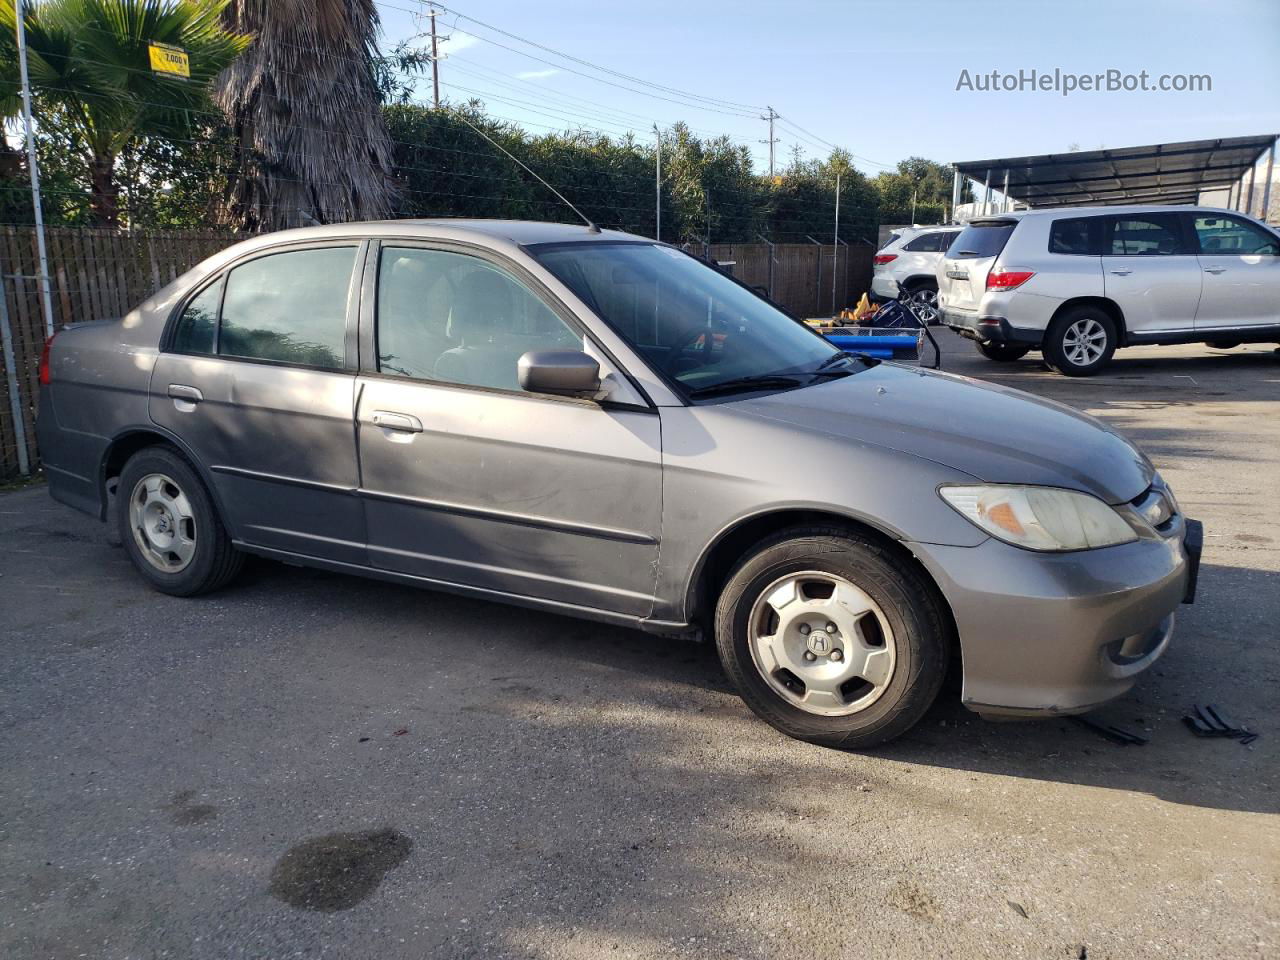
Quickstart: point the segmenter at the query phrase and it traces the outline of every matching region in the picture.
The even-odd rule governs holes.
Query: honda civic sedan
[[[42,361],[38,437],[52,497],[115,524],[138,573],[160,592],[189,597],[227,586],[247,553],[673,635],[713,638],[727,674],[749,707],[786,735],[830,745],[864,748],[906,732],[934,702],[950,664],[958,659],[964,704],[981,714],[1017,716],[1082,712],[1123,693],[1169,647],[1176,609],[1193,597],[1201,534],[1137,447],[1087,415],[1013,390],[846,353],[721,271],[675,248],[631,235],[571,225],[475,221],[403,221],[326,226],[257,236],[208,259],[118,321],[76,324],[55,335]]]

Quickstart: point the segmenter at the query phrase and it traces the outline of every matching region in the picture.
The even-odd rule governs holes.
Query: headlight
[[[992,536],[1016,546],[1039,551],[1068,551],[1108,546],[1135,541],[1139,537],[1132,526],[1113,508],[1094,496],[1074,491],[1048,487],[1007,485],[942,486],[938,491],[945,501],[974,524]]]

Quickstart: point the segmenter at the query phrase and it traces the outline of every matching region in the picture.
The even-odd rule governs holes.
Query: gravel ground
[[[1101,715],[1152,738],[1148,747],[1118,747],[1067,721],[987,724],[946,696],[906,739],[870,754],[841,753],[786,740],[752,717],[728,689],[710,649],[517,609],[256,561],[234,587],[209,598],[179,601],[147,590],[99,523],[52,502],[40,487],[0,496],[0,957],[10,958],[455,957],[599,958],[738,957],[1264,958],[1280,955],[1280,850],[1276,700],[1280,630],[1280,359],[1268,349],[1146,348],[1125,352],[1103,377],[1071,381],[1042,371],[1033,360],[995,365],[947,336],[947,367],[1054,397],[1106,418],[1147,448],[1207,535],[1199,602],[1184,611],[1171,651],[1143,683]],[[1192,703],[1209,701],[1264,734],[1253,746],[1194,739],[1178,720]]]

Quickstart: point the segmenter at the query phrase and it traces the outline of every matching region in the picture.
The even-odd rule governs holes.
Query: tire
[[[1019,360],[1031,351],[1031,347],[1012,344],[977,342],[976,345],[979,352],[988,359],[996,361],[1009,362]]]
[[[224,586],[240,571],[244,556],[233,547],[204,483],[186,459],[168,446],[151,446],[136,453],[124,464],[115,499],[117,528],[123,545],[139,573],[157,590],[174,596],[192,596],[209,592]]]
[[[941,314],[937,306],[937,299],[938,291],[936,283],[926,281],[912,286],[906,293],[906,299],[910,301],[916,306],[921,322],[931,326],[941,323]]]
[[[1209,341],[1207,345],[1213,349],[1224,350],[1230,350],[1240,345],[1241,341]]]
[[[1052,323],[1046,333],[1043,345],[1043,353],[1046,361],[1056,372],[1073,377],[1092,376],[1108,365],[1118,344],[1116,325],[1109,315],[1097,307],[1082,306],[1067,310]]]
[[[716,607],[715,628],[717,647],[724,670],[749,708],[780,732],[800,740],[840,748],[866,748],[892,740],[915,725],[935,700],[946,673],[949,654],[950,622],[935,587],[908,561],[872,537],[837,527],[792,528],[762,542],[734,568],[723,587]],[[822,621],[829,615],[841,623],[833,633],[824,632]],[[831,583],[831,594],[823,601],[824,583]],[[846,602],[836,606],[837,592]],[[850,616],[861,607],[869,612]]]

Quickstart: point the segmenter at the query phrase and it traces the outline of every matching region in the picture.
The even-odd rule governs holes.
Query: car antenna
[[[457,108],[451,108],[456,116],[474,131],[527,172],[550,191],[565,204],[580,218],[586,223],[590,233],[597,234],[601,232],[600,228],[554,187],[532,169],[477,126],[469,121]]]

